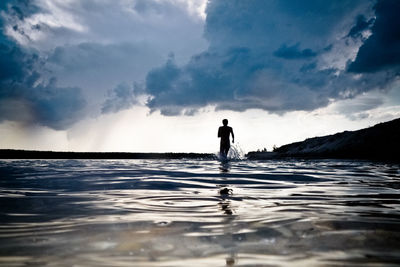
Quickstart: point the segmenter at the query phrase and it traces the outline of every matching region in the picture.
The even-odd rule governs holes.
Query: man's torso
[[[223,126],[219,127],[219,135],[221,138],[221,142],[229,142],[230,133],[232,132],[232,128],[228,126]]]

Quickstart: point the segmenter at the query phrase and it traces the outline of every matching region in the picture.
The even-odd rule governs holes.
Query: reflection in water
[[[241,161],[220,162],[207,160],[9,160],[0,162],[0,266],[131,266],[133,261],[138,266],[225,266],[335,265],[363,265],[370,262],[376,265],[394,265],[400,261],[400,169],[398,164],[333,160]]]
[[[234,266],[235,264],[235,258],[233,257],[229,257],[227,258],[226,259],[226,266]]]
[[[220,169],[220,171],[224,173],[225,172],[229,172],[230,168],[230,164],[229,161],[221,161],[219,169]]]
[[[229,254],[226,258],[226,266],[234,266],[235,262],[236,254],[236,249],[234,239],[234,231],[233,233],[234,226],[233,222],[235,218],[235,216],[233,216],[234,212],[231,206],[231,202],[229,198],[233,193],[233,189],[226,187],[219,189],[219,193],[221,197],[221,201],[218,203],[220,207],[220,208],[223,212],[223,214],[227,215],[226,219],[224,224],[226,225],[225,229],[224,234],[227,237],[231,240],[231,245]]]
[[[220,205],[221,209],[224,213],[224,214],[228,215],[232,215],[233,213],[232,208],[231,210],[230,202],[228,201],[222,201],[218,203]]]

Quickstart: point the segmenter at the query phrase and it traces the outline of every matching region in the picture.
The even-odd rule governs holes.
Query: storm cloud
[[[261,109],[278,114],[299,110],[311,111],[339,100],[351,99],[365,92],[377,89],[387,91],[399,75],[400,50],[399,45],[399,3],[395,0],[342,0],[338,1],[310,0],[305,1],[223,0],[208,0],[205,20],[199,9],[206,2],[202,0],[173,0],[163,1],[153,0],[77,1],[49,0],[10,0],[0,2],[0,121],[10,120],[42,125],[55,129],[66,129],[82,118],[121,111],[136,105],[145,105],[152,111],[160,111],[165,115],[195,115],[202,107],[211,106],[218,110],[244,111],[250,109]]]
[[[187,111],[210,105],[218,109],[225,109],[239,111],[256,108],[278,113],[300,110],[312,110],[326,106],[334,101],[352,98],[364,92],[376,89],[387,90],[399,74],[392,67],[399,63],[399,16],[395,15],[400,10],[398,1],[382,0],[375,5],[375,1],[329,1],[319,0],[297,1],[265,1],[213,0],[208,3],[204,37],[209,41],[209,48],[204,52],[194,55],[186,65],[178,66],[171,56],[163,66],[154,69],[147,75],[146,89],[151,98],[147,104],[153,111],[160,110],[163,115],[176,115],[183,114]],[[378,53],[371,53],[378,48]]]
[[[203,22],[198,9],[202,1],[186,1],[174,0],[168,1],[148,0],[116,1],[12,0],[0,2],[0,113],[0,122],[7,120],[16,121],[29,125],[42,125],[58,130],[69,128],[73,124],[83,118],[127,109],[134,105],[144,105],[141,100],[143,92],[137,85],[143,82],[148,71],[163,62],[169,53],[178,52],[177,60],[182,63],[195,53],[205,48],[205,42],[201,36]]]
[[[299,43],[292,46],[286,46],[285,44],[283,45],[277,50],[274,52],[274,56],[286,59],[305,59],[315,57],[317,54],[313,51],[310,49],[305,49],[301,50],[299,47]]]
[[[85,105],[85,101],[81,93],[81,89],[77,87],[59,87],[55,78],[51,78],[47,80],[38,72],[35,69],[40,67],[40,61],[37,55],[24,53],[22,50],[16,47],[11,48],[2,43],[0,43],[0,121],[8,120],[19,121],[29,124],[36,124],[50,127],[56,129],[65,129],[81,118],[81,113]]]
[[[146,97],[143,90],[143,86],[135,83],[132,86],[126,83],[121,83],[113,89],[108,92],[108,98],[104,102],[102,106],[101,113],[108,113],[117,112],[121,110],[127,109],[133,106],[133,105],[140,104],[140,96]]]
[[[65,129],[81,118],[83,109],[86,103],[81,93],[81,89],[77,87],[61,87],[57,85],[57,79],[44,70],[44,60],[33,50],[25,49],[17,45],[4,34],[3,24],[2,23],[0,37],[0,122],[5,120],[18,121],[30,125],[40,125],[49,127],[55,129]],[[28,9],[26,1],[19,1],[20,6],[9,5],[10,13],[23,20],[26,13],[35,12],[32,8]]]
[[[397,75],[400,75],[400,19],[399,15],[400,9],[400,1],[394,0],[384,0],[377,3],[374,8],[376,12],[376,20],[371,30],[372,34],[364,43],[360,48],[355,61],[350,64],[349,71],[357,73],[374,72],[381,70],[393,70],[397,71]]]

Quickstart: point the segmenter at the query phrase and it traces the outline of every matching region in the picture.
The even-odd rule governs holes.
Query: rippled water
[[[398,164],[351,161],[314,160],[258,161],[233,161],[228,163],[206,160],[12,160],[0,162],[0,266],[267,266],[332,266],[367,265],[376,266],[400,264],[400,173]]]

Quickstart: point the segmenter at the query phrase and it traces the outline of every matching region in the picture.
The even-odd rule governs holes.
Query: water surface
[[[226,163],[210,160],[2,160],[0,165],[0,266],[267,266],[350,266],[394,266],[400,263],[400,173],[398,164],[335,160],[233,161]]]

